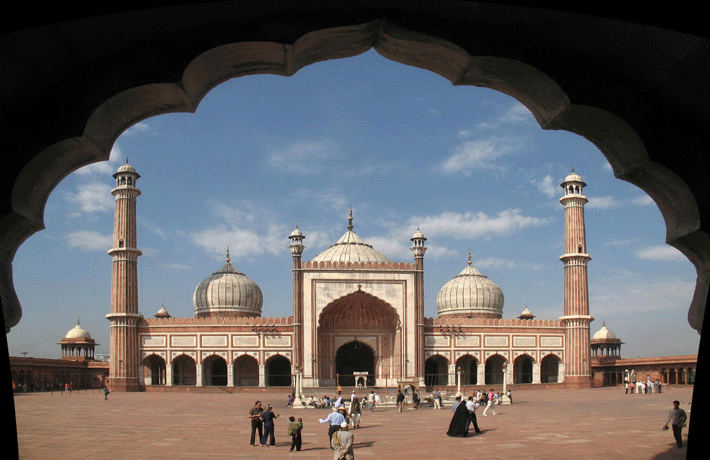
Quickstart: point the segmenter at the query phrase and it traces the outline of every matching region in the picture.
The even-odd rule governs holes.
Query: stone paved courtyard
[[[330,410],[297,410],[285,408],[286,390],[282,393],[175,393],[159,392],[110,394],[107,402],[99,392],[19,394],[15,398],[20,459],[63,459],[86,458],[117,459],[331,459],[326,426],[318,423],[318,419],[326,417]],[[452,415],[449,404],[442,411],[427,407],[416,412],[408,408],[401,414],[391,407],[363,413],[362,428],[354,430],[357,459],[456,459],[460,458],[515,459],[667,459],[686,458],[686,447],[676,449],[671,431],[660,431],[673,400],[677,398],[691,419],[692,388],[671,388],[662,394],[624,395],[623,389],[515,391],[513,405],[496,406],[497,416],[482,417],[482,408],[477,411],[481,434],[465,438],[450,438],[445,434]],[[276,420],[276,448],[249,447],[250,425],[246,413],[256,399],[272,404],[281,417]],[[287,417],[293,414],[304,419],[303,451],[289,453],[290,442],[286,434]]]

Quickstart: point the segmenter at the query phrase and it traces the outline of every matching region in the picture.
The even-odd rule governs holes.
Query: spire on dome
[[[349,231],[352,231],[354,227],[352,223],[353,222],[352,205],[350,208],[350,211],[348,219],[348,225],[347,227]]]

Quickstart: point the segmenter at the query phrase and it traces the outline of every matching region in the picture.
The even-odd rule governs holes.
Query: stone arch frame
[[[706,223],[698,218],[697,207],[700,200],[703,217],[707,220],[708,210],[696,175],[704,174],[704,168],[695,168],[703,161],[698,153],[705,151],[702,136],[694,133],[698,126],[705,126],[702,114],[697,109],[696,103],[703,105],[702,93],[698,92],[696,98],[691,103],[687,97],[672,97],[680,102],[673,107],[677,110],[667,112],[683,120],[665,130],[654,130],[654,123],[645,119],[641,114],[635,115],[629,110],[627,120],[637,127],[638,137],[632,130],[631,140],[624,134],[630,132],[622,125],[619,136],[605,136],[603,132],[614,133],[617,129],[615,121],[616,115],[602,116],[610,112],[589,105],[594,103],[614,109],[625,104],[637,107],[666,108],[670,105],[663,99],[671,94],[668,88],[675,89],[685,76],[693,74],[697,69],[689,61],[706,61],[704,50],[706,40],[698,38],[700,45],[686,47],[687,54],[669,64],[675,71],[667,73],[652,74],[643,58],[639,59],[631,58],[627,67],[641,77],[630,82],[620,81],[616,92],[600,98],[578,91],[572,99],[583,102],[576,105],[581,111],[589,110],[593,116],[600,112],[601,117],[592,116],[586,124],[579,111],[556,121],[554,104],[544,105],[551,109],[552,116],[546,118],[550,123],[540,123],[543,127],[551,129],[564,129],[565,122],[575,124],[578,133],[592,131],[590,135],[582,134],[589,139],[592,134],[598,138],[607,137],[606,142],[597,144],[610,161],[616,176],[638,186],[651,195],[661,209],[666,223],[667,233],[666,242],[679,249],[695,264],[698,274],[695,291],[689,311],[689,324],[700,332],[707,293],[709,273],[708,267],[710,248]],[[47,123],[56,125],[52,132],[28,147],[22,146],[24,150],[17,155],[19,159],[14,165],[26,166],[24,171],[19,174],[25,178],[16,178],[14,170],[6,174],[14,180],[13,191],[5,195],[9,204],[2,214],[0,226],[0,239],[3,243],[0,249],[0,296],[2,300],[6,330],[15,326],[20,321],[21,309],[12,282],[12,259],[18,246],[33,233],[43,228],[42,210],[48,194],[63,176],[83,165],[107,159],[110,150],[80,128],[85,126],[84,122],[101,102],[111,99],[104,96],[115,88],[133,92],[136,86],[125,82],[155,82],[147,75],[152,75],[149,66],[135,65],[131,68],[140,69],[140,75],[132,75],[124,80],[111,81],[107,92],[105,86],[84,98],[79,94],[80,102],[73,111],[68,111],[73,122]],[[449,36],[453,42],[464,41],[457,33],[467,25],[467,16],[470,10],[458,4],[449,6],[435,4],[430,8],[437,13],[430,23],[421,19],[429,11],[422,7],[411,9],[409,4],[397,2],[371,6],[366,12],[357,11],[357,2],[353,4],[346,3],[327,11],[315,10],[306,3],[293,8],[286,8],[268,15],[269,28],[264,28],[262,11],[239,9],[241,23],[250,25],[240,37],[278,36],[284,43],[291,44],[296,43],[292,36],[306,36],[301,32],[327,25],[350,24],[387,16],[411,29],[426,32],[438,36],[437,41]],[[487,21],[497,8],[503,8],[521,22],[521,32],[510,37],[511,43],[527,32],[535,30],[535,26],[545,19],[556,21],[563,17],[567,23],[581,20],[575,13],[528,9],[523,7],[470,4],[480,13],[481,21]],[[145,104],[140,105],[138,95],[128,109],[128,114],[123,118],[130,121],[123,128],[153,114],[168,111],[176,105],[173,100],[174,91],[167,87],[165,98],[160,96],[161,88],[157,88]],[[660,43],[678,38],[685,40],[684,34],[635,24],[631,25],[622,23],[621,28],[630,37],[635,36],[652,39]],[[28,51],[38,41],[47,37],[56,37],[59,43],[70,37],[62,33],[62,29],[77,30],[82,26],[81,22],[60,27],[51,26],[54,32],[41,30],[35,35],[30,34],[30,40],[21,40]],[[490,67],[495,72],[478,72],[483,82],[480,86],[491,86],[485,80],[507,83],[521,76],[504,65]],[[527,43],[525,57],[546,51],[553,56],[556,49],[547,49],[555,44],[548,35],[542,34],[543,40],[534,39]],[[602,17],[615,14],[609,12],[582,10],[577,12],[593,14],[596,18],[584,19],[596,26],[611,26],[613,30],[620,26]],[[313,56],[303,50],[294,67],[293,60],[273,60],[289,69],[318,60],[321,56]],[[114,68],[94,69],[90,66],[98,60],[88,52],[90,59],[72,61],[72,66],[79,64],[88,73],[96,72],[97,77]],[[675,148],[679,152],[689,150],[690,154],[682,158],[682,165],[666,158],[663,151],[667,147]],[[59,88],[69,90],[60,77],[58,85],[32,89],[29,99],[36,98],[38,94],[46,94]],[[108,122],[105,127],[111,128],[101,134],[98,139],[115,139],[121,128],[120,124]],[[658,18],[662,28],[677,29],[679,25],[672,22],[679,18],[664,10],[664,19]],[[186,61],[183,56],[200,49],[201,42],[189,47],[176,60],[171,53],[167,58],[181,67]],[[645,149],[633,151],[635,136],[640,144],[644,140],[648,140],[656,150],[651,157]],[[688,183],[697,188],[698,199],[682,200]],[[556,69],[563,77],[568,76],[562,67],[574,67],[562,58],[559,66],[549,71],[548,75],[554,75]],[[116,42],[115,55],[128,55],[127,47],[141,48],[127,41],[123,48]],[[110,61],[113,56],[96,43],[102,62]],[[321,40],[335,51],[343,40]],[[252,62],[253,67],[268,68],[268,58]],[[61,18],[84,18],[86,14],[70,11]],[[72,54],[72,47],[66,46],[61,52],[80,58],[82,53]],[[697,88],[692,84],[680,89],[681,96]],[[581,40],[581,46],[574,47],[585,54],[588,41]],[[682,178],[669,171],[662,163],[670,163]],[[64,62],[59,58],[55,67],[46,62],[49,69],[60,69]],[[20,106],[19,113],[28,113],[34,105]],[[438,59],[431,53],[430,58],[446,66],[446,59]],[[89,30],[101,30],[101,26],[93,21]],[[600,81],[605,84],[612,75],[606,72]],[[653,100],[643,98],[650,88],[653,94]],[[185,41],[193,37],[185,37],[180,32],[173,35]],[[211,44],[220,41],[210,37],[202,41]],[[138,33],[135,40],[150,40],[146,36]],[[535,93],[544,97],[544,88],[537,87]],[[445,32],[436,24],[448,21]],[[613,50],[618,52],[629,48],[621,44]],[[147,56],[154,52],[153,47],[145,47]],[[27,61],[38,60],[36,56],[23,56]],[[138,56],[137,63],[147,62],[145,56]],[[20,143],[10,139],[10,150]],[[68,78],[84,81],[67,71]],[[667,121],[670,117],[658,115],[657,120]],[[179,48],[179,43],[172,43],[167,48]],[[706,79],[704,74],[699,78],[689,80],[697,84],[700,78]],[[475,28],[468,28],[464,36],[470,35]],[[648,106],[635,103],[647,99]],[[233,37],[235,32],[229,31],[224,37]],[[132,15],[119,19],[126,21],[133,19]],[[689,34],[696,33],[691,22]],[[308,51],[310,47],[307,41],[302,48]],[[229,18],[224,18],[225,28],[229,25]],[[168,75],[179,75],[179,72],[164,72]],[[188,107],[192,101],[185,98],[184,103]],[[492,21],[489,30],[496,28],[496,23]],[[116,18],[110,16],[105,20],[113,22]],[[587,79],[580,79],[581,85],[586,85]],[[510,55],[503,45],[503,55]],[[116,66],[122,65],[124,61],[116,60]],[[292,48],[288,48],[293,56],[297,55]],[[636,156],[640,158],[640,163],[633,162]],[[705,349],[705,341],[701,341],[701,349]],[[175,81],[169,78],[156,81]],[[165,105],[161,107],[160,100],[165,100]],[[695,169],[697,174],[690,173],[690,169]],[[413,47],[401,46],[411,51]],[[103,105],[110,112],[114,109]],[[495,53],[483,53],[492,57]],[[49,116],[46,120],[57,121]],[[47,105],[56,104],[55,99]],[[158,10],[154,14],[158,15],[163,13]],[[249,24],[246,19],[255,19]],[[86,38],[77,33],[79,39]],[[160,25],[158,20],[152,26]],[[225,68],[231,65],[225,61]],[[673,211],[674,202],[678,208]],[[66,40],[67,45],[71,44],[71,40]],[[11,93],[10,98],[18,99]],[[614,30],[617,37],[620,31]]]
[[[670,169],[652,160],[638,133],[627,122],[611,112],[592,106],[572,103],[564,88],[548,75],[525,63],[505,57],[471,55],[457,44],[440,38],[400,27],[384,18],[361,24],[310,31],[290,44],[271,42],[239,42],[220,45],[202,52],[184,66],[180,80],[173,83],[153,83],[132,87],[116,93],[99,103],[87,118],[81,135],[59,141],[36,153],[36,161],[26,166],[16,178],[11,196],[12,218],[5,220],[11,223],[0,237],[4,243],[0,260],[11,261],[19,245],[31,235],[43,228],[44,205],[50,193],[65,176],[84,165],[108,159],[113,142],[128,127],[151,116],[174,112],[194,112],[205,94],[220,83],[231,78],[262,73],[290,76],[301,68],[314,62],[355,56],[372,48],[388,59],[435,72],[457,85],[481,86],[499,91],[515,98],[529,109],[543,129],[562,129],[581,135],[597,146],[610,163],[616,177],[636,185],[652,197],[663,215],[667,228],[666,242],[682,252],[696,267],[698,275],[688,317],[691,326],[700,332],[710,276],[710,238],[701,228],[700,212],[694,195],[686,183]],[[20,320],[21,308],[13,286],[11,266],[3,266],[1,292],[6,319],[6,328],[14,327]],[[47,162],[58,157],[65,161],[51,161],[53,168],[46,168]]]

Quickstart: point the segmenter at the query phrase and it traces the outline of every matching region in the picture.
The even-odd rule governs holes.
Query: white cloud
[[[534,117],[530,111],[523,104],[517,103],[511,107],[501,116],[497,119],[502,123],[528,123],[534,120]]]
[[[508,155],[521,149],[523,143],[516,137],[502,137],[492,136],[487,138],[465,141],[455,147],[453,152],[438,168],[446,174],[454,174],[459,173],[469,176],[475,170],[495,170],[504,171],[507,167],[501,166],[496,162],[502,157]]]
[[[295,191],[291,194],[298,202],[306,202],[318,204],[318,207],[326,207],[343,213],[347,212],[350,203],[348,201],[340,188],[332,187],[319,191],[302,188]]]
[[[477,268],[485,269],[489,268],[496,269],[506,269],[525,268],[531,271],[536,271],[545,268],[544,264],[517,261],[495,257],[488,257],[481,259],[473,259],[472,265]]]
[[[280,171],[303,176],[317,174],[327,169],[327,162],[338,157],[340,146],[338,142],[326,139],[324,140],[315,141],[307,140],[294,142],[284,148],[271,152],[267,157],[267,163]]]
[[[593,197],[589,198],[589,202],[587,205],[587,209],[600,209],[604,210],[617,208],[622,206],[623,204],[614,197],[610,195],[603,196]]]
[[[165,263],[160,265],[162,266],[162,267],[169,270],[182,271],[189,271],[192,269],[191,266],[183,264],[171,263]]]
[[[552,218],[528,216],[523,215],[521,209],[506,209],[494,216],[490,216],[482,212],[476,213],[466,212],[468,213],[445,212],[436,215],[410,218],[410,222],[419,226],[424,236],[450,237],[461,239],[489,238],[514,234],[529,228],[544,226],[552,222]]]
[[[236,204],[229,204],[214,200],[207,203],[212,218],[210,222],[206,223],[209,227],[205,229],[190,232],[190,240],[195,246],[200,247],[218,259],[222,259],[228,247],[233,258],[246,258],[264,254],[281,255],[288,244],[287,236],[293,230],[278,222],[273,212],[264,205],[250,201],[243,201]]]
[[[635,254],[636,258],[643,260],[656,261],[686,261],[687,259],[681,252],[669,245],[657,245],[655,246],[651,246],[638,250]]]
[[[537,190],[550,198],[554,198],[558,193],[558,188],[556,183],[551,175],[547,175],[541,180],[532,180],[531,182],[537,189]]]
[[[81,214],[112,211],[114,207],[114,198],[111,194],[112,186],[106,183],[96,182],[91,182],[87,183],[80,183],[77,187],[76,193],[67,192],[65,195],[66,200],[78,207],[78,211],[74,215]]]
[[[107,251],[112,247],[113,241],[113,235],[104,235],[94,231],[77,231],[64,236],[66,237],[69,248],[77,248],[83,251],[94,251],[98,250],[103,251]]]
[[[631,203],[637,205],[644,206],[655,205],[655,203],[651,197],[647,195],[642,195],[644,196],[641,196],[631,200]]]
[[[638,243],[642,240],[639,238],[629,238],[625,239],[613,239],[607,242],[606,245],[609,246],[615,247],[624,246],[629,246],[629,245]]]

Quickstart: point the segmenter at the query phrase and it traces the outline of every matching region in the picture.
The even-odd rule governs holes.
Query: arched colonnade
[[[447,386],[456,386],[460,374],[460,385],[499,385],[503,384],[504,371],[506,375],[506,383],[511,384],[527,384],[562,383],[564,379],[564,370],[561,358],[553,353],[547,354],[538,361],[528,354],[522,353],[515,357],[511,366],[503,355],[496,353],[488,356],[482,364],[475,356],[468,354],[461,356],[453,363],[448,359],[440,354],[435,354],[428,357],[425,362],[425,382],[428,387]]]
[[[140,370],[142,374],[141,381],[147,386],[210,386],[233,387],[241,386],[250,387],[282,386],[287,387],[293,385],[291,361],[286,357],[280,354],[271,355],[261,364],[256,357],[246,353],[238,356],[229,365],[225,358],[217,354],[212,354],[206,357],[199,363],[194,357],[187,354],[180,354],[174,357],[170,363],[166,362],[165,358],[156,354],[151,354],[143,359]]]

